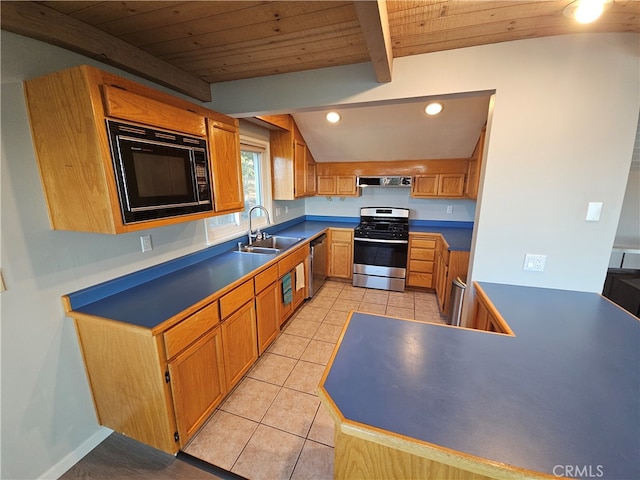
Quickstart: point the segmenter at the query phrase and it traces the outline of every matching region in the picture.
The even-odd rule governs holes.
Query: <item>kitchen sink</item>
[[[270,248],[278,250],[285,250],[298,243],[304,239],[300,237],[273,236],[272,236],[265,239],[257,240],[252,243],[254,247]]]
[[[273,236],[267,238],[253,241],[252,245],[248,245],[246,244],[240,245],[236,251],[242,253],[265,254],[276,254],[288,249],[303,240],[305,238],[299,237]]]

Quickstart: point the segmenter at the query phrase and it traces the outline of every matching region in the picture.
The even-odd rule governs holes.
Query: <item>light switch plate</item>
[[[602,202],[589,202],[586,216],[585,220],[591,222],[596,222],[600,220],[601,213],[603,204]]]

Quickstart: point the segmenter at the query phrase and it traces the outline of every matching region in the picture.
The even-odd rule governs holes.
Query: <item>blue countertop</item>
[[[552,475],[565,472],[557,466],[591,466],[593,472],[607,479],[640,479],[640,321],[597,294],[484,283],[480,284],[516,336],[511,336],[358,313],[352,315],[324,383],[324,389],[346,419],[506,465]]]
[[[261,268],[276,258],[276,255],[264,255],[242,254],[232,251],[235,242],[228,242],[221,246],[210,248],[140,272],[72,293],[67,296],[74,312],[106,318],[153,329],[237,281]],[[328,228],[355,228],[358,223],[358,218],[326,217],[303,217],[303,218],[274,226],[265,230],[274,234],[310,239]],[[465,246],[467,241],[470,247],[472,229],[465,226],[461,228],[426,226],[422,223],[410,228],[435,233],[445,231],[448,245]]]

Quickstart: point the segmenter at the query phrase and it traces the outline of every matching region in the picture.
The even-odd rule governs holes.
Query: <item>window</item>
[[[213,244],[232,239],[247,233],[248,229],[248,213],[251,207],[258,205],[263,205],[271,212],[269,148],[268,142],[241,136],[240,143],[243,187],[244,193],[244,208],[242,212],[216,216],[205,219],[205,225],[207,244]],[[252,215],[252,226],[254,230],[267,224],[266,217],[263,211],[257,209]]]

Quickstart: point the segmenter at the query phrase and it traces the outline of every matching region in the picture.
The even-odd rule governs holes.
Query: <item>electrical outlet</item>
[[[146,235],[140,237],[142,252],[147,252],[152,250],[153,249],[152,245],[151,236],[150,235]]]
[[[288,206],[285,206],[285,214],[288,214]]]
[[[282,216],[281,215],[281,209],[280,207],[276,207],[275,212],[276,217]]]
[[[546,255],[526,254],[524,263],[523,270],[528,271],[543,272],[545,267],[546,259]]]
[[[448,214],[452,214],[453,212],[453,205],[448,205],[446,208],[446,213]]]

